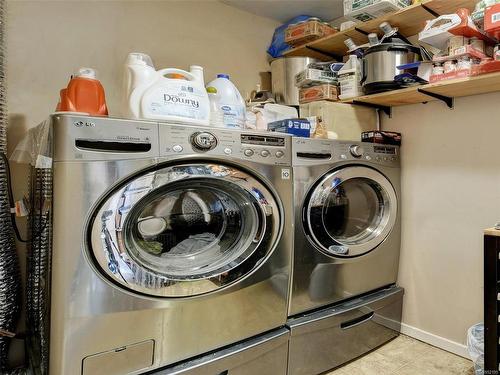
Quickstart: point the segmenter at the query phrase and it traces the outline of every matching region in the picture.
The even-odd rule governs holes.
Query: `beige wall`
[[[497,151],[500,145],[500,127],[497,120],[500,115],[500,93],[456,99],[455,110],[450,110],[442,103],[436,102],[395,108],[393,119],[383,118],[383,129],[403,132],[402,161],[402,247],[399,282],[406,289],[403,323],[464,345],[466,338],[466,331],[471,325],[483,320],[482,295],[483,291],[482,250],[482,230],[500,220],[500,164]]]
[[[252,90],[259,81],[259,72],[269,70],[266,54],[266,50],[277,22],[241,11],[215,1],[208,0],[190,1],[165,1],[8,1],[7,76],[10,120],[8,138],[10,152],[25,133],[27,129],[39,123],[55,108],[60,88],[66,85],[72,72],[81,66],[89,66],[97,69],[105,90],[110,113],[118,113],[123,62],[130,51],[141,51],[151,55],[157,68],[172,67],[187,69],[192,63],[205,67],[205,79],[207,83],[219,72],[227,72],[243,94]],[[26,187],[26,168],[13,166],[16,197],[21,197]],[[19,341],[13,349],[14,362],[19,362],[22,351]],[[19,246],[21,257],[24,257],[24,248]]]

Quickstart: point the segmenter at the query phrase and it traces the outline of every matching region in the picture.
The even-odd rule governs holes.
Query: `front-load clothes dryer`
[[[34,236],[29,259],[29,284],[34,288],[28,297],[31,358],[40,358],[38,365],[42,374],[87,375],[137,374],[154,370],[214,351],[284,326],[286,322],[291,256],[292,221],[291,138],[285,135],[193,127],[175,124],[55,114],[52,118],[53,148],[53,172],[36,172],[32,186],[34,211],[31,225]]]
[[[398,147],[364,143],[294,138],[292,143],[295,217],[294,246],[291,295],[289,315],[293,316],[395,284],[397,278],[400,247],[400,168]]]

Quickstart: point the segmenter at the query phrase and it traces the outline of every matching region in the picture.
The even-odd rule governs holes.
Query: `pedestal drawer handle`
[[[341,329],[345,329],[343,330],[349,329],[364,323],[367,322],[373,318],[374,314],[374,312],[369,312],[371,313],[366,314],[354,319],[344,322],[340,324]]]

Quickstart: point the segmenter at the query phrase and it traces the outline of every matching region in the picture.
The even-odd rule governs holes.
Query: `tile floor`
[[[474,375],[473,365],[472,362],[463,358],[403,335],[402,335],[390,342],[365,356],[325,375]]]

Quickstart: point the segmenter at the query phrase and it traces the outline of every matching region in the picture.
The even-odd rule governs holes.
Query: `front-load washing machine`
[[[295,217],[294,252],[290,306],[290,315],[294,315],[391,285],[396,283],[400,249],[400,210],[399,206],[400,186],[399,147],[362,143],[294,138],[292,147],[293,161]]]
[[[275,358],[266,357],[266,362],[283,364],[280,368],[286,371],[286,332],[271,333],[286,324],[291,256],[292,221],[291,139],[288,135],[266,134],[163,123],[55,114],[52,118],[53,148],[53,173],[36,171],[32,186],[34,211],[31,226],[33,237],[30,247],[28,284],[33,288],[28,297],[31,357],[40,359],[41,373],[72,375],[137,374],[162,368],[220,349],[235,353],[245,353],[245,339],[250,339],[250,347],[280,347]],[[238,342],[237,352],[227,346]],[[268,334],[262,339],[253,339],[262,332]],[[270,366],[272,374],[281,372]]]

